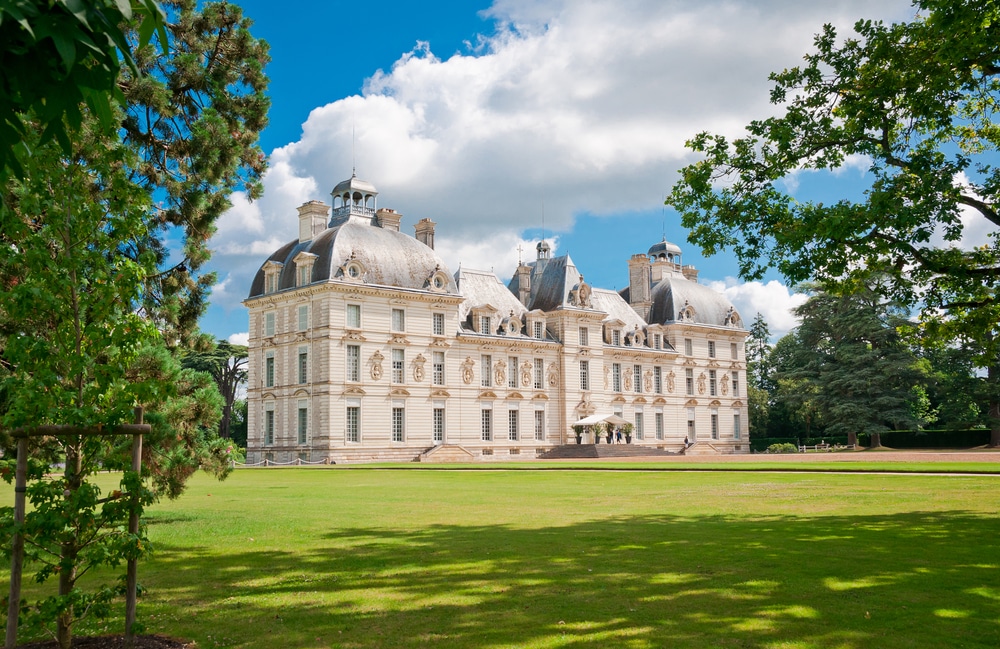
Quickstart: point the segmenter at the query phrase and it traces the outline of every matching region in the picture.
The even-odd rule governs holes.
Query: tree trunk
[[[848,445],[852,445],[857,447],[857,432],[853,431],[848,433]]]
[[[79,549],[77,531],[70,529],[62,541],[60,550],[59,595],[65,597],[71,594],[75,586]],[[66,481],[66,501],[72,498],[81,486],[82,456],[78,445],[82,443],[78,440],[69,442],[66,448],[66,465],[64,474]],[[72,644],[72,628],[74,621],[74,608],[70,606],[59,614],[57,621],[57,641],[61,649],[70,649]]]
[[[874,432],[870,434],[870,448],[877,448],[881,447],[880,432]]]
[[[987,371],[987,383],[990,389],[989,408],[990,425],[991,429],[990,443],[990,447],[1000,447],[1000,394],[997,393],[1000,386],[1000,366],[994,365],[990,365]]]
[[[219,426],[219,437],[225,439],[229,439],[231,435],[230,432],[231,418],[233,406],[233,401],[226,397],[221,420]]]

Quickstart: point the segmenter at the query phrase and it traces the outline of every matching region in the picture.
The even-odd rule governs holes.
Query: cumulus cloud
[[[247,346],[249,342],[249,332],[239,332],[232,334],[228,337],[228,342],[232,344]]]
[[[213,241],[217,266],[224,266],[234,285],[246,287],[266,254],[297,235],[295,207],[309,199],[329,200],[328,192],[356,166],[358,174],[380,189],[379,204],[403,213],[405,229],[424,216],[436,220],[439,247],[455,271],[458,261],[475,266],[488,257],[502,276],[516,260],[514,254],[526,228],[537,227],[542,203],[548,228],[568,232],[577,214],[616,214],[659,206],[679,167],[691,160],[683,142],[703,129],[735,136],[749,120],[770,114],[768,72],[798,64],[822,24],[829,21],[846,33],[858,17],[906,19],[910,4],[904,0],[807,3],[790,0],[751,3],[726,0],[633,0],[628,2],[540,0],[498,0],[484,13],[494,21],[495,32],[477,38],[468,51],[441,60],[425,42],[400,56],[390,70],[372,71],[362,93],[314,109],[303,126],[301,139],[273,151],[263,199],[251,205],[238,195]],[[237,291],[226,291],[223,307],[232,308]]]
[[[749,325],[759,312],[767,323],[774,343],[800,323],[791,310],[804,303],[808,298],[806,294],[792,292],[786,285],[774,280],[764,283],[757,281],[743,283],[731,276],[725,279],[707,282],[708,286],[724,294],[733,304],[744,320],[745,327]]]

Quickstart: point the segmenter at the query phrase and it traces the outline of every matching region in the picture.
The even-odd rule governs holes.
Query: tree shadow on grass
[[[996,551],[1000,522],[962,511],[878,516],[770,517],[752,520],[723,516],[683,518],[667,516],[620,517],[536,530],[506,526],[431,526],[418,530],[359,528],[318,531],[312,552],[294,554],[243,548],[183,548],[160,546],[154,559],[144,566],[142,578],[152,593],[145,606],[150,630],[192,637],[202,646],[291,647],[706,647],[710,646],[818,648],[1000,646],[1000,563]]]

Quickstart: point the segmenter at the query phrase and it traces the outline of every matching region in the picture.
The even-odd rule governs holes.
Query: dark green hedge
[[[824,437],[808,438],[765,437],[757,438],[751,438],[750,443],[751,450],[754,452],[762,452],[773,444],[788,443],[796,445],[801,445],[812,446],[824,443],[832,445],[846,445],[848,442],[846,436],[822,436]]]
[[[881,434],[880,439],[882,445],[891,448],[907,449],[930,448],[971,448],[986,445],[990,440],[990,431],[986,429],[975,429],[971,430],[956,430],[892,431]],[[860,446],[870,447],[870,434],[858,434],[858,442]]]

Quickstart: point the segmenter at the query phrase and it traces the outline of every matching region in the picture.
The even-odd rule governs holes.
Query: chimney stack
[[[329,206],[318,200],[313,200],[303,204],[298,208],[299,220],[299,242],[312,240],[315,236],[327,229]]]
[[[423,218],[414,225],[415,231],[415,238],[419,241],[433,250],[434,248],[434,236],[436,223],[427,218]]]

